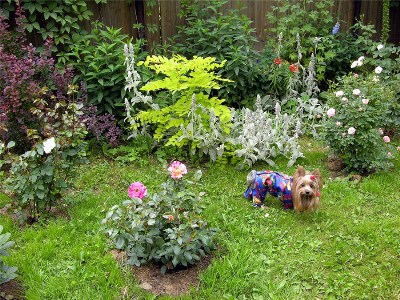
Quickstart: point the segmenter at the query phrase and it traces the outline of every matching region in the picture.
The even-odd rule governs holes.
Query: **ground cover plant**
[[[349,177],[331,178],[325,164],[327,153],[320,143],[302,139],[305,157],[298,161],[307,168],[320,167],[325,180],[320,209],[312,214],[296,214],[282,209],[280,203],[272,198],[268,198],[269,210],[255,210],[243,196],[245,178],[248,170],[236,170],[231,166],[203,165],[201,185],[195,191],[207,193],[202,197],[205,205],[204,216],[212,226],[220,229],[216,235],[218,247],[211,264],[201,275],[199,288],[180,299],[209,299],[318,298],[322,299],[337,298],[358,299],[363,297],[392,299],[398,297],[400,290],[398,284],[400,266],[398,255],[400,249],[398,244],[400,203],[396,200],[399,187],[400,163],[398,153],[394,162],[395,166],[388,172],[379,172],[357,181],[349,181]],[[0,215],[4,230],[11,233],[16,245],[10,251],[11,256],[3,258],[6,264],[18,267],[18,276],[24,283],[27,299],[94,299],[101,295],[102,299],[129,299],[133,297],[144,299],[154,299],[153,295],[141,289],[128,267],[119,265],[110,254],[106,236],[99,230],[106,211],[126,196],[126,187],[139,177],[149,190],[156,189],[163,181],[162,177],[156,177],[152,175],[162,170],[158,163],[150,162],[145,167],[136,164],[122,165],[102,158],[94,159],[89,166],[82,167],[76,188],[68,194],[75,204],[68,209],[68,217],[51,219],[22,229],[8,216]],[[290,174],[296,167],[286,168],[286,160],[279,160],[276,168]],[[1,208],[10,201],[5,195],[1,195]],[[188,163],[188,170],[201,169]],[[159,299],[178,299],[165,295]],[[257,165],[260,169],[267,166]]]

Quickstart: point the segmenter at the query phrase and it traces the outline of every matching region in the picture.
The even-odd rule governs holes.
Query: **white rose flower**
[[[358,96],[360,95],[361,91],[358,89],[354,89],[353,91],[353,95]]]
[[[383,68],[379,66],[375,68],[375,72],[376,74],[380,74],[382,72]]]
[[[43,142],[43,148],[45,153],[47,154],[51,152],[55,147],[56,146],[55,142],[55,138],[53,137],[48,139]]]
[[[361,56],[357,59],[359,60],[357,61],[362,63],[364,61],[365,57],[363,56]]]
[[[342,97],[344,94],[344,92],[342,91],[338,91],[335,93],[336,97]]]
[[[358,66],[359,62],[357,61],[353,61],[352,65],[351,63],[351,68],[354,68]]]
[[[380,50],[384,48],[384,45],[383,44],[379,44],[377,47],[377,50]]]

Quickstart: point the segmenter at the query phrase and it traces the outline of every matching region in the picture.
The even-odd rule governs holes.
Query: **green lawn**
[[[270,208],[266,211],[254,208],[242,197],[247,170],[236,170],[232,167],[202,166],[203,175],[202,186],[197,188],[207,193],[204,199],[206,203],[205,217],[213,227],[219,228],[217,239],[219,247],[212,264],[201,274],[200,288],[182,299],[400,299],[400,161],[398,153],[395,168],[389,172],[375,174],[357,183],[345,179],[330,179],[325,165],[326,155],[321,147],[310,146],[308,141],[304,143],[305,158],[297,162],[308,169],[321,168],[325,184],[322,191],[321,206],[317,212],[300,214],[283,210],[279,201],[273,198],[268,199]],[[25,286],[27,299],[123,299],[122,290],[127,287],[128,295],[125,299],[154,299],[152,295],[141,290],[128,267],[120,267],[110,254],[106,238],[99,230],[105,210],[127,198],[127,186],[134,181],[142,181],[151,193],[157,190],[163,177],[157,174],[162,170],[159,164],[121,166],[115,162],[94,158],[91,163],[81,168],[76,187],[69,197],[74,203],[69,209],[69,218],[50,219],[21,229],[8,218],[0,216],[6,232],[11,232],[15,244],[5,262],[18,268],[18,273]],[[281,160],[276,168],[282,172],[292,173],[296,167],[285,168],[286,161]],[[0,208],[9,200],[1,195]],[[269,167],[260,164],[255,168],[262,169]],[[189,172],[197,168],[189,165]],[[158,297],[165,300],[173,297]]]

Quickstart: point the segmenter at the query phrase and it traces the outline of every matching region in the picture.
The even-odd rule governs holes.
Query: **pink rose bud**
[[[390,141],[390,137],[386,136],[384,136],[383,139],[385,143],[389,143]]]

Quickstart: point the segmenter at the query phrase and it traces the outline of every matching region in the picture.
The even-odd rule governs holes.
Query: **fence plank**
[[[377,33],[374,37],[375,39],[379,39],[380,37],[381,32],[382,28],[382,20],[383,2],[382,0],[378,1],[373,1],[369,0],[367,1],[362,1],[361,3],[361,7],[360,11],[361,15],[364,15],[364,24],[369,24],[371,23],[375,25],[375,30],[376,28]]]
[[[180,1],[168,0],[160,0],[160,5],[161,30],[162,43],[168,43],[169,38],[170,38],[177,33],[178,29],[177,27],[183,24],[183,20],[178,16],[180,9]]]
[[[146,3],[144,7],[144,16],[146,29],[145,33],[147,41],[148,47],[149,49],[153,49],[155,45],[160,44],[161,40],[161,34],[160,11],[160,7],[158,1],[154,2],[151,3],[155,4],[151,6]]]

